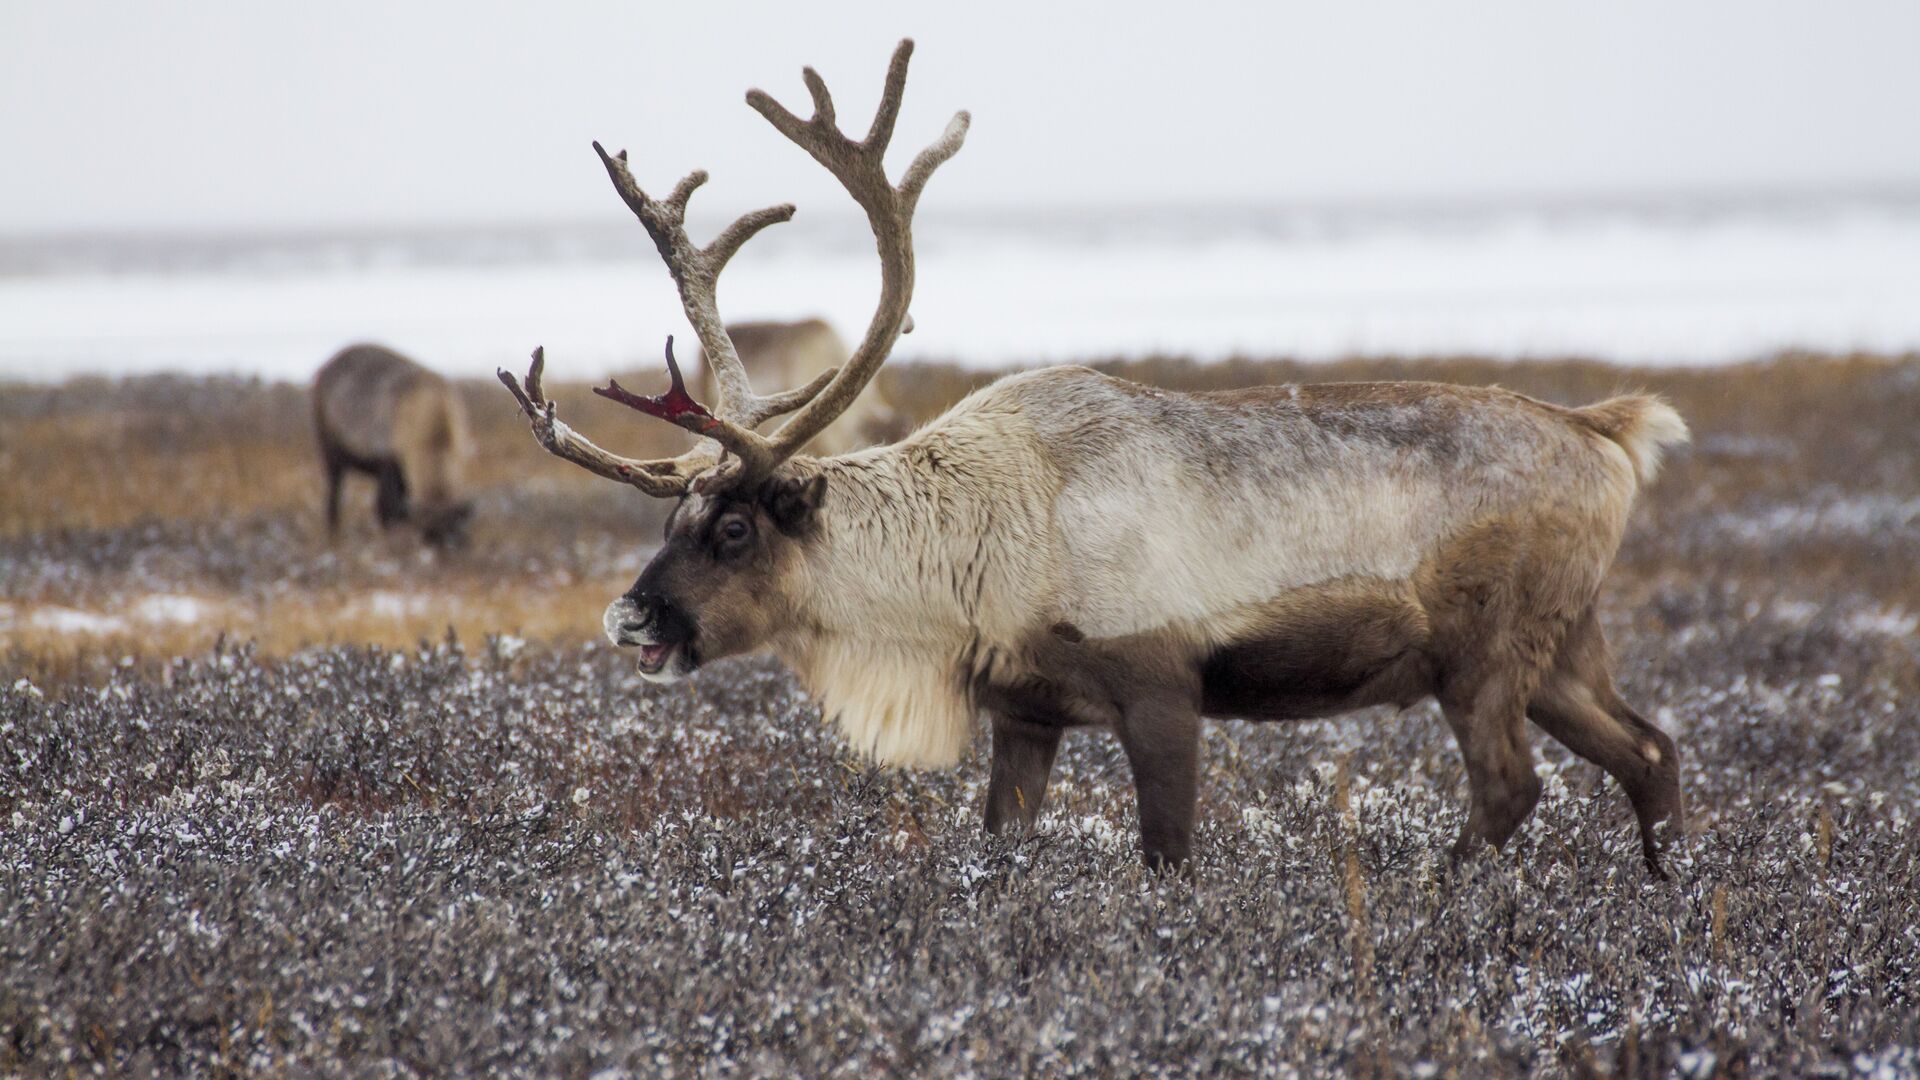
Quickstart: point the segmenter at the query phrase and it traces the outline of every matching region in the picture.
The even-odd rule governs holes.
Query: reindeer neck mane
[[[1037,461],[1000,415],[962,408],[901,444],[819,461],[830,481],[818,531],[803,555],[802,609],[810,614],[807,625],[789,633],[779,649],[853,745],[885,764],[930,767],[954,764],[968,747],[976,710],[971,693],[974,657],[1013,643],[1040,618],[1046,601],[1032,587],[1052,579],[1046,496],[1053,486],[1031,482]]]

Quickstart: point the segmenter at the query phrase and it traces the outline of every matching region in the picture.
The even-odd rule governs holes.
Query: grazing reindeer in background
[[[754,385],[780,392],[802,386],[845,361],[850,351],[841,337],[822,319],[811,319],[795,322],[735,322],[725,327],[747,376]],[[803,451],[815,456],[834,456],[879,443],[892,442],[904,436],[910,428],[904,417],[888,403],[878,382],[870,383],[835,424],[820,432]],[[701,400],[717,400],[719,393],[712,366],[703,355],[698,383]]]
[[[318,371],[312,389],[315,424],[327,483],[326,514],[330,537],[338,533],[342,480],[349,469],[372,475],[377,483],[375,514],[382,527],[411,522],[434,547],[463,546],[473,505],[460,497],[462,473],[471,449],[466,413],[457,393],[441,376],[387,348],[364,344],[345,348]]]
[[[747,238],[794,213],[787,205],[747,214],[701,249],[683,231],[686,202],[706,176],[695,171],[660,202],[638,188],[622,155],[600,153],[610,178],[662,253],[716,375],[712,410],[686,393],[668,341],[669,392],[646,398],[612,384],[595,392],[707,438],[680,458],[638,461],[609,454],[560,421],[542,391],[543,356],[537,349],[525,385],[500,372],[547,451],[653,496],[677,498],[661,550],[603,618],[609,638],[636,651],[641,672],[664,683],[721,657],[766,648],[785,658],[852,743],[885,763],[942,767],[961,757],[979,714],[991,721],[992,761],[985,817],[990,832],[1034,822],[1064,730],[1106,725],[1118,736],[1133,771],[1144,854],[1151,866],[1188,858],[1196,806],[1201,717],[1294,720],[1437,697],[1465,758],[1472,803],[1455,853],[1508,840],[1540,796],[1526,723],[1530,721],[1615,776],[1637,812],[1646,860],[1656,874],[1666,833],[1683,825],[1676,745],[1616,694],[1594,602],[1638,491],[1686,427],[1659,399],[1634,395],[1568,409],[1505,391],[1424,383],[1328,384],[1183,395],[1068,366],[1008,376],[977,392],[901,443],[831,458],[798,455],[869,383],[905,327],[914,280],[911,216],[928,177],[960,148],[969,120],[962,112],[893,186],[881,167],[903,94],[911,42],[894,54],[877,116],[862,141],[841,133],[825,83],[806,69],[815,115],[803,121],[756,89],[747,102],[833,173],[868,215],[882,267],[878,310],[846,364],[791,392],[754,395],[714,304],[715,279]],[[791,413],[769,436],[754,428]]]

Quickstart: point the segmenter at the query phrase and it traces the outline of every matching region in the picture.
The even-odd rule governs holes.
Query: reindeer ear
[[[826,474],[821,473],[808,477],[790,477],[773,479],[763,490],[762,504],[781,530],[792,534],[801,532],[811,524],[825,497],[828,484]]]

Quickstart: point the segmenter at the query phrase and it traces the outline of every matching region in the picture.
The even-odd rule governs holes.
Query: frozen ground
[[[1101,356],[1288,356],[1318,360],[1351,355],[1585,357],[1647,365],[1728,363],[1791,349],[1896,353],[1920,349],[1920,203],[1789,201],[1434,212],[1226,210],[1156,207],[1109,211],[926,217],[918,226],[917,333],[903,342],[898,355],[990,366]],[[451,373],[481,378],[544,343],[559,369],[584,379],[652,360],[665,333],[688,334],[669,280],[638,228],[610,210],[604,228],[261,239],[0,240],[0,378],[54,379],[79,372],[236,371],[297,380],[349,341],[379,339]],[[725,307],[731,318],[827,316],[852,335],[869,317],[878,275],[862,225],[809,212],[759,239],[727,273]]]

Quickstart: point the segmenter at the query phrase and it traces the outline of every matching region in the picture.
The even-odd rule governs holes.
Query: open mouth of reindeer
[[[657,674],[665,667],[678,647],[678,643],[656,643],[638,646],[638,667],[644,674]]]
[[[639,672],[648,677],[676,672],[683,674],[696,666],[693,629],[685,619],[670,609],[649,608],[644,610],[626,596],[611,603],[604,617],[606,635],[615,646],[635,651]]]
[[[644,676],[651,677],[664,675],[674,677],[688,674],[698,665],[692,635],[672,632],[662,633],[657,632],[638,637],[629,638],[620,644],[635,651],[638,671]]]

